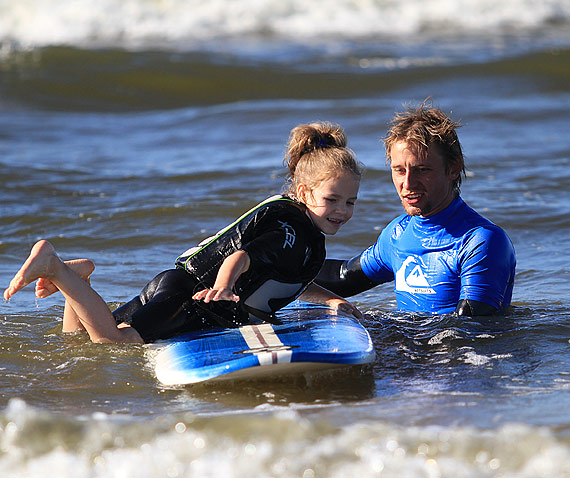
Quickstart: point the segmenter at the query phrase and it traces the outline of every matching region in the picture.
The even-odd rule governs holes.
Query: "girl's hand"
[[[210,289],[204,289],[195,293],[192,297],[195,300],[201,300],[207,303],[211,301],[217,301],[224,300],[238,302],[239,298],[231,289],[226,287],[224,287],[217,289],[214,288]]]
[[[213,288],[201,290],[193,295],[193,300],[201,300],[207,303],[211,301],[219,301],[224,300],[238,302],[239,298],[232,289],[240,275],[249,269],[250,261],[248,254],[242,250],[238,250],[226,257],[219,268]]]
[[[345,300],[340,298],[332,298],[327,300],[327,305],[332,308],[339,312],[344,313],[342,314],[352,315],[358,319],[362,319],[362,314],[356,306]]]

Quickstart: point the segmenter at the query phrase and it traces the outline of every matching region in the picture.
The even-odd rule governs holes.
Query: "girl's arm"
[[[233,288],[239,276],[249,269],[250,263],[249,255],[244,250],[238,250],[227,257],[219,268],[213,288],[209,289],[204,289],[194,294],[192,298],[195,300],[202,300],[206,302],[224,300],[239,301],[239,297],[233,293]]]
[[[299,297],[300,300],[313,303],[325,305],[338,311],[350,314],[360,319],[362,318],[361,312],[352,304],[343,298],[324,288],[312,282],[303,293]]]

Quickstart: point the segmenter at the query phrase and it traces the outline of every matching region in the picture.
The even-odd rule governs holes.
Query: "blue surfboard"
[[[229,329],[219,328],[188,333],[169,340],[159,342],[154,346],[157,350],[154,359],[155,372],[159,381],[166,385],[184,385],[210,381],[245,379],[257,379],[324,370],[334,368],[367,364],[374,360],[375,354],[372,342],[366,329],[352,316],[339,315],[333,310],[304,303],[296,302],[278,312],[280,325],[264,323]]]

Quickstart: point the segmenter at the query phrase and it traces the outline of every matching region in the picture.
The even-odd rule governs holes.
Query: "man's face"
[[[406,141],[397,141],[391,148],[391,165],[392,179],[407,214],[413,216],[427,216],[432,215],[446,208],[455,199],[455,193],[453,189],[453,183],[460,173],[452,168],[446,172],[443,160],[436,147],[430,147],[427,158],[423,160],[417,157],[413,151],[409,149]]]

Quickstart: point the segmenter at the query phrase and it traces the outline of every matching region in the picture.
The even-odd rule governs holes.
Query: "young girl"
[[[44,298],[59,290],[66,299],[63,323],[63,331],[86,330],[93,342],[124,342],[143,343],[171,337],[190,331],[215,326],[234,326],[262,320],[275,322],[275,312],[297,298],[330,306],[360,316],[359,311],[347,301],[313,283],[325,259],[324,234],[334,235],[352,216],[361,178],[361,166],[346,145],[346,136],[339,126],[328,123],[315,123],[298,126],[291,131],[285,161],[289,169],[290,183],[286,194],[267,199],[246,213],[214,236],[187,251],[176,260],[176,268],[162,272],[146,285],[139,295],[112,313],[104,300],[90,287],[89,278],[94,269],[93,263],[86,259],[62,262],[51,244],[42,240],[34,245],[28,258],[4,292],[5,300],[36,279],[36,297]]]

